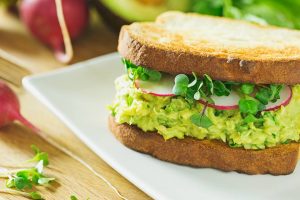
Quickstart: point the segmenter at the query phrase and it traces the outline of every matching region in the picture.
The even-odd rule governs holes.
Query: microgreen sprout
[[[26,162],[38,162],[42,160],[43,161],[43,165],[45,166],[49,165],[48,154],[45,152],[40,151],[40,149],[35,145],[31,145],[32,150],[34,151],[35,155],[32,159],[31,159]]]
[[[71,195],[70,198],[70,200],[78,200],[78,199],[75,195]]]
[[[201,99],[205,100],[207,102],[204,108],[202,113],[195,114],[191,116],[191,122],[200,127],[207,128],[213,125],[212,121],[205,115],[205,111],[208,103],[214,103],[210,96],[215,94],[218,96],[227,96],[230,94],[231,88],[227,86],[221,81],[213,81],[209,75],[205,74],[202,79],[198,78],[194,72],[191,77],[184,74],[180,74],[175,77],[175,84],[173,88],[173,92],[175,95],[179,95],[184,97],[191,102],[197,101]]]
[[[11,189],[7,188],[7,189],[0,190],[0,193],[5,193],[15,195],[19,195],[24,197],[27,198],[35,200],[41,200],[43,199],[40,193],[36,191],[32,192],[26,192],[18,190]]]
[[[207,128],[208,128],[213,125],[212,121],[205,115],[205,111],[207,107],[207,103],[206,102],[205,106],[202,111],[200,115],[200,113],[195,114],[190,117],[190,120],[196,125],[200,127]]]
[[[155,70],[150,69],[139,66],[137,66],[132,63],[128,60],[124,59],[122,59],[122,61],[125,66],[125,68],[128,73],[128,77],[132,80],[140,79],[144,81],[159,81],[161,78],[162,74],[159,72]]]
[[[7,193],[20,195],[33,199],[42,199],[42,196],[36,191],[30,192],[26,192],[27,188],[31,190],[34,186],[42,185],[46,185],[50,183],[56,179],[54,178],[45,176],[43,172],[45,165],[46,167],[49,163],[48,158],[48,154],[39,150],[34,144],[30,147],[34,150],[35,154],[34,158],[29,161],[35,161],[39,162],[34,167],[21,169],[17,170],[5,170],[4,172],[0,173],[0,177],[2,178],[6,178],[6,186],[8,188],[2,191],[1,189],[0,192],[4,192]]]

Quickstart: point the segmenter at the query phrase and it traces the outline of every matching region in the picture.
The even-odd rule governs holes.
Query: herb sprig
[[[211,79],[211,77],[206,74],[205,73],[202,79],[198,78],[194,72],[193,74],[189,76],[184,74],[180,74],[175,77],[175,84],[173,88],[173,92],[175,95],[179,95],[184,97],[191,101],[203,99],[208,102],[210,103],[214,103],[212,99],[210,97],[215,94],[215,95],[220,96],[227,96],[229,95],[231,91],[231,87],[227,84],[220,81],[215,81]]]
[[[31,149],[34,151],[35,155],[32,159],[31,159],[26,162],[38,162],[42,160],[43,161],[43,165],[45,166],[49,165],[48,154],[45,152],[40,151],[40,149],[35,145],[31,145]]]
[[[204,107],[202,112],[195,114],[190,117],[191,122],[200,127],[207,128],[213,125],[212,121],[205,115],[206,108],[208,103],[214,103],[211,97],[212,95],[223,96],[228,96],[230,93],[232,88],[230,84],[226,84],[220,81],[215,81],[211,79],[212,78],[205,73],[202,79],[198,78],[196,74],[192,72],[192,77],[184,74],[180,74],[175,77],[175,84],[173,88],[173,94],[185,97],[188,101],[192,102],[197,101],[201,99],[205,101],[206,103]]]
[[[271,102],[276,102],[279,98],[280,100],[280,93],[284,86],[279,84],[262,85],[262,86],[250,84],[241,84],[240,89],[242,96],[242,97],[239,102],[239,109],[244,119],[245,124],[246,123],[257,122],[261,122],[262,121],[262,117],[261,112],[265,109],[267,104]]]
[[[161,78],[162,74],[159,72],[155,70],[153,70],[139,66],[137,66],[132,63],[128,60],[124,59],[122,59],[123,64],[124,64],[126,69],[128,73],[128,77],[132,80],[140,79],[144,81],[159,81]]]
[[[14,194],[20,195],[33,199],[38,200],[43,199],[40,193],[36,191],[33,191],[27,192],[28,188],[30,190],[34,187],[32,186],[42,185],[46,185],[50,183],[56,179],[54,178],[45,176],[43,172],[45,165],[46,167],[49,163],[48,158],[48,154],[44,152],[40,151],[40,150],[37,146],[33,145],[31,145],[31,147],[35,153],[35,156],[31,159],[28,161],[33,162],[33,161],[38,162],[36,166],[29,168],[14,170],[12,170],[0,173],[0,177],[3,178],[7,178],[6,183],[6,187],[8,188],[3,191],[0,191],[0,192],[4,192]]]

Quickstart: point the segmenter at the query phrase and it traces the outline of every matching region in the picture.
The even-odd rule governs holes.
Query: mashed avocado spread
[[[110,107],[112,114],[118,123],[126,123],[132,125],[136,125],[144,131],[156,131],[163,136],[165,140],[175,137],[180,139],[189,136],[200,139],[217,139],[227,143],[232,147],[243,147],[246,149],[262,149],[280,144],[285,144],[294,141],[299,141],[300,127],[300,85],[293,86],[293,97],[288,105],[275,111],[262,112],[262,116],[263,122],[258,125],[254,123],[244,124],[239,110],[221,111],[211,108],[207,108],[207,115],[213,124],[210,128],[205,128],[197,126],[191,122],[190,117],[194,114],[201,112],[204,106],[198,102],[190,103],[184,98],[180,96],[170,97],[159,97],[144,93],[135,87],[126,74],[118,78],[115,83],[117,91],[115,102]]]

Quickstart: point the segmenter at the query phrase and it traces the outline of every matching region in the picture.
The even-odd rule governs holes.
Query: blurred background
[[[20,82],[21,78],[27,74],[43,72],[91,58],[110,52],[116,51],[118,34],[121,26],[136,21],[153,21],[159,14],[168,10],[177,10],[185,12],[192,12],[210,15],[221,16],[232,18],[245,20],[260,24],[268,24],[285,27],[293,29],[300,29],[300,0],[0,0],[0,62],[3,64],[0,67],[0,77],[11,82]]]

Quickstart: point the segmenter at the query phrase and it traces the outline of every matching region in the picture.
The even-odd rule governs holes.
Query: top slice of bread
[[[121,55],[135,64],[140,65],[161,71],[173,74],[183,73],[188,74],[194,72],[199,75],[208,74],[214,79],[227,81],[248,82],[259,84],[281,83],[291,85],[300,83],[300,31],[293,30],[271,26],[263,26],[239,20],[193,14],[187,14],[172,11],[163,14],[158,17],[155,22],[150,22],[134,23],[130,25],[122,27],[119,39],[119,44],[118,49]]]

